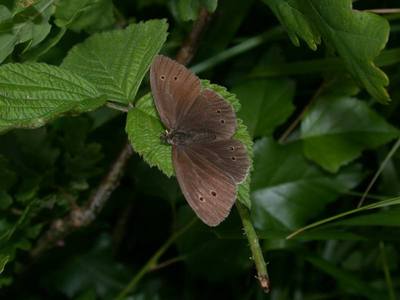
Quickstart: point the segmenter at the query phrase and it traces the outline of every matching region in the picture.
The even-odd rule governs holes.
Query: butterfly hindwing
[[[228,176],[213,165],[208,163],[207,159],[195,149],[188,147],[173,146],[173,161],[175,168],[176,177],[183,193],[186,199],[199,218],[205,223],[210,226],[216,226],[227,217],[236,199],[236,185],[232,178]]]

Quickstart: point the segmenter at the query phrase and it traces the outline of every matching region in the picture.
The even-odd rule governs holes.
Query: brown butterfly
[[[235,201],[237,192],[237,185],[245,179],[249,169],[249,161],[245,146],[240,142],[231,138],[236,130],[236,118],[235,113],[231,105],[215,92],[209,89],[202,90],[199,78],[182,65],[169,58],[160,55],[155,57],[150,70],[150,82],[155,104],[162,122],[167,129],[164,139],[172,146],[172,160],[178,182],[186,199],[199,218],[209,226],[216,226],[227,217]]]

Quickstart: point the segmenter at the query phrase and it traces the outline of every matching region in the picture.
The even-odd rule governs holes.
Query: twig
[[[261,287],[267,294],[270,290],[270,282],[265,261],[263,255],[262,251],[260,246],[258,237],[252,224],[249,212],[247,208],[239,202],[235,203],[242,221],[245,233],[249,242],[250,248],[254,261],[257,271],[257,278]]]
[[[176,61],[186,66],[192,59],[194,55],[198,48],[200,41],[201,37],[205,30],[211,19],[211,14],[204,8],[202,8],[197,19],[193,25],[192,29],[186,40],[183,43],[176,57]]]
[[[124,299],[127,294],[132,292],[135,288],[144,275],[150,271],[156,266],[159,259],[165,252],[175,241],[178,238],[186,232],[197,220],[195,216],[189,223],[179,230],[174,233],[154,254],[140,270],[136,274],[124,289],[116,296],[115,300],[120,300]]]
[[[384,169],[387,164],[394,154],[396,153],[400,146],[400,139],[398,139],[390,151],[387,155],[382,163],[379,167],[374,176],[369,183],[361,198],[361,199],[358,204],[358,208],[362,206],[369,192]]]
[[[306,114],[310,108],[325,89],[327,84],[326,82],[323,82],[307,104],[296,118],[289,126],[280,137],[278,141],[280,142],[278,143],[284,143],[285,141],[288,137],[294,130],[299,124]]]
[[[381,9],[368,9],[364,11],[375,13],[378,14],[393,14],[400,13],[400,8],[383,8]]]
[[[31,257],[38,257],[45,251],[53,247],[58,243],[66,236],[77,229],[81,227],[89,225],[96,217],[113,191],[119,185],[119,180],[123,173],[125,165],[132,153],[132,148],[128,143],[122,150],[99,185],[91,195],[88,201],[84,206],[75,208],[66,216],[64,218],[53,221],[49,228],[38,241],[37,244],[31,252]]]

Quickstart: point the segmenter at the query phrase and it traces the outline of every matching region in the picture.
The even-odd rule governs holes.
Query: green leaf
[[[0,5],[0,63],[10,54],[11,54],[13,50],[17,40],[16,34],[15,36],[12,31],[12,26],[10,26],[6,23],[10,23],[12,16],[11,12],[4,6]]]
[[[166,131],[159,119],[151,94],[148,94],[137,101],[135,108],[130,110],[127,118],[126,131],[130,141],[135,151],[151,166],[157,166],[163,173],[169,177],[174,174],[171,153],[171,146],[162,142],[161,135]],[[223,87],[214,84],[210,84],[207,80],[202,81],[203,88],[211,88],[219,94],[226,100],[231,103],[236,111],[240,108],[240,103],[234,94],[230,93]],[[233,137],[245,143],[251,158],[252,150],[252,141],[245,125],[238,119],[237,131]],[[239,200],[244,203],[247,207],[250,207],[249,187],[250,175],[248,175],[246,181],[239,186],[238,195]]]
[[[4,210],[8,208],[12,203],[13,202],[12,198],[9,194],[4,191],[1,191],[0,189],[0,210]]]
[[[276,16],[279,20],[285,27],[288,33],[290,38],[294,45],[300,46],[299,37],[305,41],[311,49],[316,50],[317,46],[320,42],[321,38],[318,32],[314,27],[312,23],[308,20],[306,15],[302,12],[301,8],[302,4],[297,0],[263,0],[273,11]]]
[[[335,172],[342,166],[350,162],[359,156],[363,150],[374,148],[388,142],[399,135],[399,131],[388,123],[374,111],[370,109],[366,103],[355,98],[343,97],[331,97],[327,96],[318,99],[316,103],[310,110],[302,122],[301,127],[301,136],[303,141],[304,153],[310,159],[316,162],[328,171]]]
[[[218,1],[216,0],[175,0],[172,2],[173,8],[173,10],[177,12],[179,17],[182,21],[189,21],[196,20],[198,16],[201,7],[205,7],[209,12],[213,12],[217,9]]]
[[[241,101],[242,107],[238,114],[247,126],[251,136],[256,137],[271,135],[277,126],[283,123],[290,116],[294,109],[293,101],[295,90],[295,83],[291,80],[285,78],[273,79],[262,79],[256,78],[243,81],[234,87],[233,91]],[[251,72],[250,76],[259,70],[283,60],[280,49],[272,46],[258,62]]]
[[[382,293],[380,294],[369,284],[364,280],[349,270],[345,270],[326,260],[315,256],[308,255],[305,260],[309,261],[315,267],[319,268],[320,270],[336,279],[337,281],[343,288],[351,291],[357,295],[362,295],[368,299],[381,299],[386,297]]]
[[[386,103],[390,101],[389,96],[385,88],[388,85],[389,81],[385,73],[375,66],[373,61],[385,46],[387,42],[390,29],[388,21],[384,18],[368,12],[352,11],[352,0],[328,0],[324,1],[316,0],[285,0],[281,1],[277,0],[264,0],[274,11],[280,20],[288,29],[290,35],[295,44],[298,44],[297,36],[299,36],[307,42],[312,49],[316,49],[316,45],[319,41],[319,35],[321,35],[325,42],[336,51],[343,60],[348,70],[357,81],[376,99],[382,103]]]
[[[13,50],[16,45],[22,43],[27,43],[22,52],[26,51],[30,48],[38,44],[49,34],[51,27],[48,21],[54,10],[54,0],[41,0],[31,5],[17,9],[15,14],[13,14],[4,6],[0,5],[0,62],[2,62]]]
[[[241,100],[242,108],[239,115],[247,126],[249,130],[250,135],[257,137],[271,135],[276,127],[284,122],[290,115],[294,109],[292,102],[294,95],[295,86],[293,81],[285,79],[254,79],[256,80],[247,81],[235,87],[233,91]]]
[[[126,130],[131,144],[134,150],[151,166],[157,166],[163,173],[169,177],[174,174],[171,158],[172,152],[170,146],[161,141],[161,135],[166,131],[159,119],[156,112],[150,92],[137,101],[135,108],[130,110],[127,117]]]
[[[17,174],[15,172],[11,167],[8,162],[6,158],[1,155],[0,156],[0,192],[1,190],[5,191],[12,187],[14,183],[15,183],[17,178]]]
[[[167,33],[167,24],[165,20],[150,20],[150,21],[133,24],[122,30],[116,30],[93,35],[84,42],[76,46],[72,49],[64,60],[62,66],[81,75],[94,84],[98,90],[107,95],[108,100],[125,103],[133,102],[142,80],[150,66],[154,56],[159,52],[166,39]]]
[[[56,20],[55,21],[58,26],[62,27],[66,27],[75,31],[86,30],[89,32],[100,31],[109,28],[114,24],[115,20],[113,12],[114,7],[111,0],[70,0],[68,1],[62,1],[57,5],[55,13]]]
[[[112,256],[112,243],[111,239],[108,235],[102,234],[95,241],[95,243],[91,249],[70,256],[59,264],[59,268],[54,268],[47,273],[43,278],[46,286],[53,286],[71,299],[72,298],[87,290],[94,289],[99,297],[103,299],[112,299],[115,294],[124,287],[124,283],[129,279],[129,269],[114,260]]]
[[[38,0],[35,4],[26,7],[21,10],[14,16],[13,21],[14,25],[13,29],[13,33],[19,38],[17,43],[21,43],[29,41],[29,47],[33,47],[39,43],[49,34],[51,27],[52,26],[48,23],[50,18],[54,11],[54,0]]]
[[[368,210],[382,208],[400,204],[400,197],[391,198],[383,200],[370,204],[359,207],[355,209],[343,212],[338,214],[313,223],[303,227],[290,234],[286,239],[292,238],[302,233],[302,234],[306,231],[336,220],[346,217],[353,214],[362,212]],[[389,224],[374,223],[370,225],[387,225]],[[387,220],[392,226],[394,221]],[[397,210],[393,213],[397,215]],[[341,222],[337,222],[336,224],[341,224]],[[391,219],[392,215],[388,218]],[[367,219],[371,219],[368,216]]]
[[[308,162],[302,155],[300,142],[283,145],[279,145],[271,139],[263,138],[255,143],[254,152],[254,168],[251,187],[252,195],[252,216],[255,226],[259,229],[265,231],[267,236],[273,237],[273,231],[280,237],[290,230],[297,228],[303,225],[309,220],[319,214],[325,207],[329,203],[336,199],[338,195],[356,186],[361,180],[360,171],[358,167],[347,168],[336,176],[326,174]]]
[[[10,256],[6,255],[0,254],[0,275],[4,270],[5,266],[9,260],[10,258]]]
[[[41,126],[47,122],[65,113],[78,113],[92,110],[102,105],[105,101],[104,96],[99,93],[94,86],[82,78],[68,71],[58,67],[37,63],[30,64],[7,64],[0,67],[0,132],[13,128],[33,128]]]

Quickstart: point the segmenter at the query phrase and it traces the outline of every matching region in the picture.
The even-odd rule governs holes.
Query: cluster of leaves
[[[265,0],[261,1],[193,0],[143,0],[134,2],[103,0],[6,0],[0,7],[0,202],[0,296],[14,299],[110,299],[135,284],[135,290],[121,293],[119,299],[154,298],[164,299],[218,297],[244,299],[262,298],[263,294],[253,277],[254,267],[248,243],[243,235],[240,217],[235,210],[220,227],[212,229],[197,222],[178,238],[173,229],[184,227],[193,217],[182,196],[173,175],[170,147],[162,143],[159,138],[164,129],[157,115],[145,77],[154,56],[160,51],[173,57],[203,7],[215,16],[203,36],[192,69],[219,86],[203,80],[203,86],[214,89],[233,105],[240,120],[236,137],[246,144],[253,160],[253,172],[239,188],[239,201],[250,209],[252,221],[261,239],[273,286],[272,297],[285,299],[300,298],[340,298],[393,299],[400,293],[398,264],[400,213],[398,208],[400,187],[399,120],[399,51],[397,38],[399,14],[382,16],[361,10],[380,7],[381,1],[356,2],[353,10],[351,0]],[[121,183],[94,224],[73,234],[37,261],[31,261],[32,248],[49,226],[86,201],[123,145],[127,135],[136,153]],[[170,238],[174,246],[163,257],[168,263],[142,269],[150,273],[141,281],[141,267]],[[357,205],[370,180],[378,170],[380,176],[365,201],[378,202],[357,210]],[[286,240],[293,231],[308,224],[335,215],[330,222]],[[126,115],[112,108],[130,111]]]

